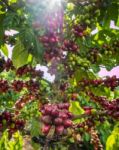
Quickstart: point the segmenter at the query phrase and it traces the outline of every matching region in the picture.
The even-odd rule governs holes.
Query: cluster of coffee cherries
[[[82,37],[86,35],[85,31],[86,29],[86,27],[81,25],[74,25],[73,28],[73,32],[76,37]]]
[[[89,131],[90,128],[94,126],[94,119],[90,118],[88,118],[88,119],[80,123],[76,124],[76,127],[80,129],[85,129],[83,130]]]
[[[43,75],[43,71],[39,70],[36,70],[36,68],[34,68],[28,65],[25,65],[21,67],[16,70],[16,75],[21,76],[25,75],[29,75],[33,78],[38,77],[42,77]]]
[[[65,51],[76,53],[77,53],[79,49],[77,44],[73,41],[69,40],[65,40],[63,43],[62,50]]]
[[[88,93],[88,94],[91,98],[93,100],[96,102],[98,102],[106,112],[106,114],[107,114],[115,119],[117,119],[118,121],[119,117],[119,99],[117,99],[110,101],[105,98],[107,97],[102,97],[96,96],[92,93]]]
[[[13,91],[20,92],[23,88],[27,88],[27,90],[31,93],[36,93],[39,89],[39,83],[37,81],[31,80],[24,82],[21,80],[15,80],[10,84],[12,85],[9,85],[7,80],[0,80],[0,93],[4,93],[8,92],[9,88],[11,90],[12,88]]]
[[[94,128],[93,126],[92,129],[91,127],[89,132],[91,136],[91,142],[90,140],[91,144],[93,144],[94,150],[103,150],[103,145],[102,145],[98,135],[98,133]]]
[[[40,42],[42,42],[43,45],[45,49],[44,58],[46,62],[48,62],[52,60],[54,58],[58,58],[56,57],[60,58],[63,54],[62,53],[61,47],[60,49],[59,43],[61,42],[60,37],[58,34],[59,33],[53,32],[47,32],[45,35],[39,38]]]
[[[115,88],[115,87],[119,86],[119,78],[115,77],[117,76],[111,76],[113,77],[108,77],[105,79],[96,79],[92,80],[84,79],[80,81],[79,80],[79,85],[88,86],[92,85],[90,86],[96,86],[103,85],[112,89],[110,90],[114,90]]]
[[[14,80],[12,84],[12,89],[17,92],[19,92],[24,88],[25,84],[23,81],[19,80]]]
[[[15,104],[15,108],[19,110],[23,108],[26,104],[34,100],[39,98],[38,95],[39,94],[33,94],[35,95],[31,94],[27,94],[25,95],[24,95],[17,100]]]
[[[95,48],[91,48],[88,53],[87,55],[87,59],[91,61],[93,63],[95,63],[99,60],[100,56],[101,56],[99,52],[100,52],[99,48],[93,47]]]
[[[43,123],[43,125],[42,130],[43,134],[47,135],[49,132],[52,126],[55,126],[55,134],[58,135],[63,135],[64,133],[67,129],[67,128],[72,127],[73,124],[72,121],[73,114],[68,111],[69,107],[69,103],[61,103],[57,104],[47,104],[43,105],[40,109],[42,115],[41,120]]]
[[[20,119],[15,118],[15,115],[7,111],[5,111],[1,113],[0,116],[0,132],[2,132],[6,129],[8,129],[9,135],[12,136],[12,134],[18,130],[23,130],[25,125],[25,121]]]
[[[11,69],[12,70],[14,70],[13,64],[11,60],[9,59],[5,60],[4,57],[1,56],[1,53],[0,56],[0,70],[1,72],[5,70],[8,71]]]
[[[103,53],[107,55],[117,54],[115,53],[118,52],[119,45],[119,41],[117,40],[115,41],[113,41],[113,43],[109,45],[107,44],[103,44],[101,51]]]
[[[59,37],[56,33],[52,32],[50,32],[45,35],[39,38],[40,42],[42,42],[43,46],[47,48],[52,47],[58,43],[59,41]]]
[[[94,128],[95,125],[94,118],[89,118],[83,122],[80,123],[75,126],[77,127],[73,126],[76,128],[79,128],[80,130],[80,132],[82,132],[82,128],[83,129],[90,134],[91,138],[90,142],[91,142],[92,145],[93,143],[94,150],[103,150],[103,145],[101,143],[97,132]]]
[[[37,91],[38,91],[40,86],[38,81],[30,80],[26,82],[26,87],[30,93],[37,93]]]
[[[0,70],[1,72],[5,70],[7,71],[12,70],[14,70],[16,73],[16,75],[21,76],[25,75],[29,75],[33,78],[38,77],[42,77],[43,75],[43,71],[39,70],[41,69],[37,70],[35,69],[37,68],[33,68],[33,67],[29,65],[25,65],[21,67],[16,70],[15,71],[15,67],[14,67],[11,59],[9,59],[5,60],[3,56],[2,58],[0,54]]]
[[[0,80],[0,93],[4,93],[8,91],[9,87],[8,82],[7,80]]]

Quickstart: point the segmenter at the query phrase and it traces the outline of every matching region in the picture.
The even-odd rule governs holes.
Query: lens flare
[[[52,0],[48,1],[50,0],[45,0],[46,4],[46,7],[44,16],[45,20],[46,28],[52,32],[53,31],[59,30],[61,32],[63,25],[63,21],[64,11],[62,3],[62,0]]]
[[[58,31],[58,32],[62,32],[63,26],[64,9],[64,0],[27,0],[27,3],[31,5],[31,10],[35,11],[36,13],[35,14],[33,26],[36,26],[34,27],[39,28],[39,25],[42,29],[42,27],[49,31],[53,32]]]

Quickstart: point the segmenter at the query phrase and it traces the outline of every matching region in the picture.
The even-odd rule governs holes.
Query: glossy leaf
[[[12,59],[13,63],[16,68],[18,68],[26,64],[27,64],[28,57],[29,55],[27,50],[25,50],[24,45],[20,42],[22,41],[18,40],[13,50]]]

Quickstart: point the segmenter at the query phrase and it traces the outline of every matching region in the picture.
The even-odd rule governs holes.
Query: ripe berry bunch
[[[116,76],[111,76],[113,77],[108,77],[105,79],[101,79],[89,80],[85,79],[79,82],[79,85],[88,86],[93,85],[91,86],[96,86],[103,85],[107,87],[110,87],[112,91],[113,89],[114,91],[115,87],[119,86],[119,78],[116,78]]]
[[[43,72],[41,70],[37,70],[34,68],[30,66],[26,65],[22,67],[21,67],[16,70],[16,75],[21,76],[25,75],[29,75],[34,78],[37,77],[42,77],[43,76]]]
[[[111,76],[113,77],[108,77],[107,79],[103,80],[104,85],[111,88],[112,91],[113,89],[114,91],[115,87],[119,86],[119,78],[116,78],[116,76]]]
[[[64,91],[70,86],[68,82],[64,82],[66,83],[61,83],[60,87],[59,87],[61,91]]]
[[[21,76],[29,74],[29,73],[31,70],[31,66],[25,65],[21,67],[16,70],[16,75]]]
[[[39,89],[39,83],[36,81],[32,80],[26,81],[28,82],[24,82],[21,80],[15,80],[9,85],[7,80],[0,80],[0,92],[3,93],[9,92],[7,91],[12,89],[13,91],[20,92],[24,87],[28,89],[27,90],[31,93],[32,91],[32,93],[36,93]]]
[[[11,70],[9,69],[14,70],[15,69],[11,60],[10,59],[6,59],[8,60],[4,63],[4,69],[7,71]]]
[[[0,93],[4,93],[8,91],[9,87],[7,80],[0,80]]]
[[[84,26],[80,25],[74,25],[73,30],[74,35],[77,37],[81,37],[85,36],[85,32],[84,32],[86,28]]]
[[[53,60],[58,61],[63,57],[63,54],[61,48],[59,47],[60,48],[55,48],[47,49],[44,54],[44,58],[46,62],[50,62],[48,61],[52,62],[53,65],[53,62],[51,61],[55,61]],[[49,46],[49,48],[50,48],[50,47]]]
[[[62,49],[64,51],[68,51],[76,53],[78,51],[78,47],[75,43],[75,42],[67,40],[65,40],[63,44]]]
[[[13,64],[11,60],[8,58],[6,61],[1,55],[0,53],[0,71],[4,71],[5,70],[7,71],[11,70],[9,69],[14,70]]]
[[[12,136],[12,134],[18,130],[23,130],[25,123],[25,121],[20,119],[16,119],[13,113],[12,115],[10,112],[5,111],[1,114],[0,115],[0,131],[2,132],[6,129],[8,129],[9,135]]]
[[[32,78],[38,77],[42,77],[43,75],[43,71],[39,70],[34,69],[36,68],[31,68],[31,70],[29,70],[29,74],[30,74]]]
[[[50,48],[55,45],[53,44],[57,44],[59,41],[59,37],[56,33],[50,32],[45,35],[39,38],[40,42],[43,42],[41,43],[45,46],[43,47]]]
[[[39,89],[39,85],[38,81],[30,80],[26,82],[26,86],[29,92],[32,93],[36,93]]]
[[[96,96],[95,97],[93,93],[89,93],[91,94],[88,94],[91,98],[93,100],[96,102],[97,102],[101,105],[104,110],[106,110],[108,115],[111,116],[116,119],[119,119],[119,99],[118,99],[111,101],[108,100],[104,97],[100,97]]]
[[[103,83],[103,80],[99,79],[92,80],[84,79],[80,81],[79,80],[79,85],[87,86],[94,85],[92,86],[97,86]]]
[[[66,130],[67,128],[72,127],[73,124],[71,120],[73,116],[68,110],[69,106],[69,103],[60,103],[58,104],[46,104],[43,106],[42,107],[40,110],[42,114],[41,120],[43,123],[44,124],[42,128],[42,132],[46,135],[48,134],[51,128],[51,126],[55,126],[55,133],[58,135],[63,135],[63,134]]]
[[[19,80],[14,80],[12,84],[12,86],[13,90],[19,92],[23,89],[24,85],[24,82]]]

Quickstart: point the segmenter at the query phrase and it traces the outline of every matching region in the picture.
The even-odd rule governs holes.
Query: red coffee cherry
[[[50,105],[46,105],[44,109],[46,114],[49,114],[50,115],[52,111],[52,106]]]
[[[54,120],[54,124],[57,125],[61,125],[63,123],[63,119],[61,118],[57,118]]]
[[[51,127],[52,126],[44,124],[42,128],[42,133],[46,134],[46,136],[49,132]]]
[[[48,116],[42,116],[41,120],[42,120],[43,123],[47,124],[51,124],[52,122],[52,118],[51,117],[47,115]]]
[[[60,125],[56,127],[56,134],[61,135],[62,135],[64,130],[64,126],[62,125]]]
[[[72,125],[72,121],[69,119],[65,120],[63,123],[65,128],[66,127],[67,129],[67,127],[71,127]]]
[[[63,119],[63,120],[68,118],[68,115],[66,113],[62,112],[60,112],[59,115],[59,117]]]
[[[53,109],[51,113],[52,116],[56,117],[60,114],[59,113],[58,109]]]

